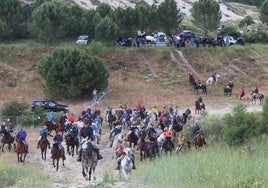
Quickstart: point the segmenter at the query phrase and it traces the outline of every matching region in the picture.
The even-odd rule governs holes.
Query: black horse
[[[77,154],[78,152],[79,142],[77,137],[78,131],[74,129],[71,129],[68,136],[66,137],[66,141],[67,153],[73,157],[75,152]]]
[[[206,85],[200,84],[202,85],[200,85],[195,82],[193,83],[194,91],[195,92],[197,92],[198,94],[199,90],[202,90],[202,93],[207,94],[207,92]]]
[[[232,90],[232,88],[230,88],[226,87],[225,89],[224,87],[224,96],[226,96],[227,98],[228,94],[229,92],[229,96],[231,96]]]
[[[138,142],[138,138],[139,139],[137,135],[136,135],[134,130],[132,130],[128,136],[127,138],[129,142],[130,147],[131,149],[133,145],[134,147],[137,146]]]

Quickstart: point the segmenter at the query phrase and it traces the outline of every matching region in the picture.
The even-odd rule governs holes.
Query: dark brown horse
[[[2,143],[2,152],[4,152],[4,148],[5,144],[8,144],[9,151],[11,151],[11,146],[13,143],[14,149],[15,151],[16,146],[14,141],[15,139],[16,138],[12,137],[10,133],[5,129],[1,129],[0,132],[0,134],[3,134]]]
[[[57,125],[52,123],[52,122],[47,120],[47,121],[44,122],[44,125],[47,126],[47,130],[49,131],[50,135],[51,133],[54,129],[56,133],[57,131]]]
[[[189,75],[188,79],[189,79],[190,86],[193,87],[195,82],[195,80],[193,76],[194,75]]]
[[[66,159],[65,155],[64,148],[63,146],[59,146],[59,144],[58,143],[54,143],[51,151],[51,158],[53,161],[53,166],[56,167],[56,171],[58,171],[59,165],[59,161],[61,157],[62,159],[62,164],[64,167],[64,160]],[[55,163],[55,159],[56,161],[56,166]]]
[[[70,156],[71,154],[73,158],[74,156],[75,150],[77,155],[78,152],[79,142],[77,137],[76,136],[78,133],[75,132],[75,130],[70,130],[70,132],[68,136],[66,138],[66,142],[67,152]]]
[[[195,137],[195,148],[199,150],[202,148],[205,143],[205,141],[203,131],[199,131],[199,132]]]
[[[141,130],[140,133],[140,139],[138,144],[138,148],[140,151],[140,161],[145,160],[147,153],[146,155],[147,148],[147,144],[145,139],[146,137],[146,132],[145,130]]]
[[[232,88],[230,88],[226,87],[225,89],[224,87],[224,96],[228,97],[227,96],[229,92],[229,96],[231,96],[232,90]]]
[[[22,162],[22,164],[25,160],[26,156],[28,152],[27,144],[26,146],[25,144],[21,139],[20,137],[16,137],[15,142],[16,140],[16,150],[18,161],[18,163]]]
[[[205,105],[203,102],[201,106],[200,103],[197,101],[195,101],[195,113],[199,113],[197,114],[202,113],[203,110],[205,110]]]
[[[108,116],[107,123],[108,121],[108,125],[111,131],[113,128],[113,126],[116,121],[116,116],[111,114],[109,114]]]
[[[46,160],[46,152],[49,145],[49,142],[47,138],[47,135],[43,134],[39,143],[39,146],[41,150],[41,155],[43,160]]]
[[[65,127],[65,123],[64,122],[60,122],[56,124],[56,133],[57,135],[60,131],[62,133],[61,136],[63,137],[64,132],[66,131]]]

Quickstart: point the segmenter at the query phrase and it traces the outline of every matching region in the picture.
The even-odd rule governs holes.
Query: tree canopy
[[[108,86],[108,79],[109,75],[101,59],[89,55],[85,52],[79,49],[67,48],[63,49],[59,48],[54,50],[52,54],[46,57],[41,60],[38,66],[38,70],[41,75],[45,80],[44,91],[47,95],[57,98],[65,97],[72,98],[80,96],[87,95],[92,92],[94,88],[101,90]]]
[[[263,22],[261,23],[265,23],[268,24],[268,0],[265,0],[262,4],[260,10],[260,20]]]
[[[195,25],[203,30],[205,36],[207,36],[209,31],[217,30],[215,29],[220,25],[221,15],[220,7],[218,3],[214,0],[198,0],[198,1],[194,3],[192,10],[193,22]]]

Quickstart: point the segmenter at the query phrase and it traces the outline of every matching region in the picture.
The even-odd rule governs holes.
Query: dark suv
[[[48,99],[36,99],[38,100],[34,100],[34,102],[32,104],[32,111],[34,111],[37,106],[38,108],[38,106],[43,108],[48,111],[57,112],[62,112],[66,113],[70,111],[69,110],[68,106],[60,104],[59,104],[56,102],[52,100]]]

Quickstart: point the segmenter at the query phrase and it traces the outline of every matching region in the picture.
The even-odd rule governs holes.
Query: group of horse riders
[[[173,136],[174,136],[175,132],[172,127],[172,119],[179,116],[178,107],[176,106],[174,110],[171,106],[170,108],[164,107],[163,110],[158,110],[155,105],[151,110],[147,112],[144,105],[140,105],[138,102],[135,109],[129,111],[125,104],[123,109],[121,105],[118,110],[113,108],[109,107],[104,111],[108,117],[108,113],[114,113],[115,116],[120,110],[121,116],[120,116],[123,120],[128,122],[128,129],[127,137],[124,141],[126,141],[130,134],[135,135],[138,140],[138,144],[140,141],[140,135],[141,131],[145,131],[148,144],[149,143],[156,143],[158,137],[164,133],[165,139],[164,145],[169,144],[174,148],[174,144],[172,140]],[[110,138],[113,137],[122,132],[123,125],[116,125],[110,132]],[[184,142],[184,137],[181,132],[177,142],[182,146]],[[138,108],[141,106],[143,107],[142,111],[145,112],[145,116],[141,117],[140,109]],[[119,168],[122,157],[118,157],[118,165],[116,169],[120,169]],[[191,112],[189,108],[185,112],[190,118]],[[118,151],[116,152],[122,153],[122,147],[118,147]],[[124,143],[122,139],[121,145],[127,145]],[[200,101],[198,102],[202,103],[202,97]],[[152,116],[156,119],[151,118]],[[132,114],[129,112],[133,112]],[[134,164],[134,158],[133,161]]]
[[[1,134],[0,133],[1,140],[3,136],[4,136],[3,131],[6,131],[14,141],[15,139],[16,138],[17,138],[21,140],[24,145],[26,153],[28,153],[28,145],[26,140],[27,136],[27,132],[25,128],[26,127],[22,127],[16,134],[15,131],[15,127],[12,122],[13,121],[9,121],[7,126],[5,122],[2,122],[0,130]]]

